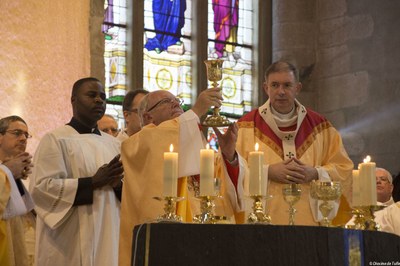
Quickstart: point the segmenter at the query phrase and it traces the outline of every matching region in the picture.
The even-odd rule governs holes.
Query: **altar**
[[[310,226],[245,225],[219,224],[189,224],[167,223],[155,223],[135,226],[132,250],[132,265],[238,265],[352,265],[348,262],[361,262],[365,265],[384,265],[377,263],[389,262],[393,265],[400,265],[400,237],[388,233],[373,231],[367,231]]]

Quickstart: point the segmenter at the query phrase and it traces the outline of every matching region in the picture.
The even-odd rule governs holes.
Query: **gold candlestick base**
[[[262,200],[270,198],[268,196],[256,195],[249,196],[254,200],[253,205],[253,211],[248,217],[247,222],[250,224],[271,224],[271,217],[266,213],[264,211]]]
[[[365,206],[357,206],[353,207],[353,211],[352,212],[355,217],[354,218],[354,226],[347,226],[347,228],[354,229],[362,230],[379,231],[381,230],[381,226],[376,222],[375,221],[375,217],[374,213],[385,208],[385,206],[379,205],[369,205]]]
[[[157,217],[157,221],[160,222],[182,222],[182,217],[178,215],[176,215],[176,202],[178,202],[184,199],[184,197],[174,197],[169,196],[165,197],[154,197],[152,198],[161,201],[165,201],[164,210],[164,214]]]
[[[222,196],[200,196],[196,198],[198,198],[201,200],[200,207],[201,214],[197,215],[194,216],[193,220],[195,223],[206,224],[215,224],[226,220],[226,217],[222,216],[218,216],[214,215],[214,209],[215,205],[214,201],[216,198],[220,198]]]
[[[377,211],[381,210],[386,207],[385,206],[379,205],[370,205],[366,206],[357,206],[353,207],[353,209],[352,213],[355,217],[354,222],[354,226],[347,226],[347,228],[354,229],[363,230],[380,231],[380,228],[381,229],[379,224],[374,221],[375,217],[374,213]]]

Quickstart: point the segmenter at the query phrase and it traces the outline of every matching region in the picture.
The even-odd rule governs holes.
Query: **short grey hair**
[[[5,133],[8,129],[11,123],[14,122],[18,121],[24,123],[26,125],[27,125],[25,121],[20,117],[15,115],[10,116],[6,117],[0,119],[0,132],[1,134],[5,134]]]
[[[376,171],[378,170],[382,171],[386,173],[386,176],[389,182],[392,184],[393,180],[393,178],[390,172],[383,168],[378,168],[377,166]]]

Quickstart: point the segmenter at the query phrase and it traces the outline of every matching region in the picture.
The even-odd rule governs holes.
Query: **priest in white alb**
[[[119,159],[120,143],[116,138],[98,130],[97,122],[104,114],[106,105],[104,87],[96,78],[83,78],[74,83],[71,100],[73,112],[73,117],[69,123],[47,134],[42,138],[34,157],[34,169],[30,189],[36,205],[37,218],[35,264],[42,266],[66,266],[75,265],[108,266],[117,265],[118,257],[118,250],[121,180],[123,171],[122,164]]]

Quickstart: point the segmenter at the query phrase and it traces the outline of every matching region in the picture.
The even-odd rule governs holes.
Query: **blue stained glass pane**
[[[161,89],[166,90],[183,99],[186,105],[192,104],[191,93],[192,78],[191,71],[191,57],[192,53],[190,37],[191,33],[191,15],[192,3],[188,0],[144,0],[144,47],[143,51],[144,55],[143,69],[144,77],[143,83],[146,90],[153,91]]]

